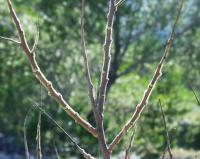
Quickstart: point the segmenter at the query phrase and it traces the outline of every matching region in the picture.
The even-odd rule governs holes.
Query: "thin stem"
[[[107,16],[107,21],[106,30],[105,41],[103,46],[104,54],[103,64],[101,74],[101,79],[99,91],[98,106],[98,108],[101,114],[103,113],[103,109],[105,100],[107,86],[109,78],[108,78],[110,66],[111,58],[111,49],[112,39],[113,25],[114,17],[116,10],[115,4],[115,0],[110,0],[109,12]]]
[[[38,44],[39,38],[39,34],[40,36],[39,31],[39,27],[37,25],[37,35],[36,33],[34,44],[32,49],[31,52],[34,53]]]
[[[20,42],[11,38],[7,38],[7,37],[0,36],[0,40],[1,39],[13,42],[13,43],[20,44]]]
[[[199,106],[200,106],[200,101],[195,91],[191,85],[191,87],[192,91]]]
[[[178,9],[178,13],[173,26],[172,29],[171,33],[167,41],[167,43],[162,57],[155,71],[151,81],[150,82],[141,100],[141,101],[136,107],[135,111],[132,116],[129,120],[123,127],[121,130],[114,139],[109,146],[109,151],[112,152],[112,151],[115,147],[121,140],[125,135],[130,128],[136,123],[139,118],[145,107],[148,103],[148,101],[152,93],[154,87],[155,87],[158,80],[162,73],[163,66],[169,53],[169,51],[171,47],[173,41],[175,29],[176,29],[177,23],[180,16],[183,5],[184,0],[181,0],[180,5]]]
[[[24,124],[23,129],[24,139],[25,153],[25,158],[27,159],[31,158],[29,156],[29,151],[28,147],[27,138],[26,129],[27,119],[31,111],[31,109],[29,109],[26,115],[24,120]]]
[[[124,0],[120,0],[115,4],[116,8],[119,6],[124,2],[126,1]]]
[[[54,148],[56,155],[57,159],[60,159],[60,157],[56,146],[55,135],[53,132],[53,142]]]
[[[40,133],[41,119],[41,112],[39,112],[38,115],[37,131],[36,138],[36,159],[41,159],[42,158],[41,147],[41,137]]]
[[[166,135],[167,147],[168,152],[170,157],[170,159],[174,158],[173,157],[171,150],[170,141],[169,133],[168,133],[166,121],[165,116],[165,114],[162,107],[161,101],[159,98],[159,107],[160,105],[162,115],[163,121],[164,126]]]
[[[41,145],[41,113],[39,110],[38,117],[37,127],[36,140],[36,159],[41,159],[42,158]],[[40,83],[40,106],[42,106],[42,87]]]
[[[132,143],[134,139],[135,133],[135,128],[133,132],[132,132],[131,136],[128,147],[125,152],[125,158],[123,159],[130,159],[130,150],[132,146]]]
[[[93,111],[94,111],[96,104],[95,105],[94,89],[91,78],[90,73],[90,71],[88,61],[87,53],[85,44],[84,29],[84,12],[85,0],[82,0],[81,15],[81,43],[82,53],[84,61],[85,74],[88,85],[88,89],[89,95],[93,109]]]

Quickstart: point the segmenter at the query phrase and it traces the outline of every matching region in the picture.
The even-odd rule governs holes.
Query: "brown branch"
[[[165,116],[162,106],[160,98],[159,100],[159,105],[161,110],[163,121],[164,126],[166,134],[167,148],[170,158],[171,159],[173,158],[172,151],[171,153],[170,139],[169,134],[167,128]],[[164,154],[163,156],[165,156]],[[164,153],[165,155],[165,152]]]
[[[89,95],[93,109],[93,113],[96,105],[95,102],[94,93],[94,89],[91,78],[90,73],[90,71],[88,61],[87,53],[85,44],[84,29],[84,10],[85,0],[82,0],[81,15],[81,45],[82,51],[84,62],[85,74],[88,85],[88,89]]]
[[[176,29],[177,23],[180,16],[183,5],[183,1],[185,0],[181,0],[179,10],[178,8],[178,13],[173,26],[172,29],[172,31],[169,37],[162,57],[156,69],[151,81],[150,82],[147,89],[145,91],[140,103],[136,106],[136,109],[129,121],[125,124],[121,130],[114,139],[109,146],[109,150],[111,153],[114,148],[121,140],[125,135],[130,128],[134,125],[135,125],[136,121],[140,118],[140,114],[141,114],[145,107],[148,103],[148,101],[157,82],[162,73],[162,69],[165,61],[167,57],[173,41],[175,29]]]
[[[7,0],[8,5],[10,12],[10,14],[18,31],[18,33],[20,40],[20,45],[23,50],[28,58],[29,61],[32,68],[33,73],[35,76],[46,89],[51,97],[59,103],[69,116],[75,120],[75,121],[89,132],[95,137],[97,137],[97,133],[95,128],[89,123],[80,116],[77,112],[72,109],[66,101],[65,101],[60,93],[56,91],[52,84],[45,76],[40,69],[35,58],[35,54],[31,52],[31,51],[27,43],[27,40],[26,40],[24,31],[19,20],[17,16],[10,0]]]

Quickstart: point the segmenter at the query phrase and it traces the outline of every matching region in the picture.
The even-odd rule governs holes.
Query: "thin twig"
[[[127,0],[120,0],[115,4],[116,8],[120,6],[122,3],[126,1]]]
[[[103,108],[105,100],[106,92],[108,81],[109,80],[108,78],[110,66],[111,58],[111,47],[112,41],[113,23],[114,17],[116,10],[115,4],[115,0],[110,0],[109,12],[107,16],[107,20],[106,31],[105,39],[103,48],[104,52],[104,56],[102,69],[101,74],[101,80],[99,90],[98,107],[100,113],[103,113]]]
[[[0,40],[1,39],[13,42],[14,43],[20,44],[20,42],[11,38],[7,38],[7,37],[0,36]]]
[[[41,145],[41,113],[39,110],[38,117],[37,129],[36,138],[36,159],[41,159],[42,158]],[[40,83],[40,108],[42,105],[42,87]]]
[[[96,110],[94,110],[96,105],[95,102],[94,93],[94,89],[91,78],[90,73],[90,71],[88,61],[87,53],[85,44],[84,29],[84,12],[85,0],[82,0],[81,15],[81,43],[82,53],[84,61],[84,63],[85,73],[88,85],[88,89],[89,95],[93,109],[94,112]]]
[[[159,105],[161,109],[163,121],[164,126],[166,135],[167,147],[167,148],[170,158],[171,159],[173,158],[172,151],[171,153],[170,139],[167,127],[165,116],[165,114],[163,110],[161,101],[159,98]]]
[[[162,57],[155,71],[151,81],[150,82],[147,89],[145,91],[140,103],[137,105],[135,111],[129,121],[125,124],[121,130],[114,139],[109,146],[109,150],[111,153],[114,148],[121,140],[125,135],[130,128],[134,125],[139,118],[145,107],[148,103],[148,101],[157,82],[159,78],[162,74],[162,71],[164,63],[165,62],[172,44],[176,27],[180,16],[183,5],[184,0],[181,0],[180,5],[178,9],[178,13],[173,26],[172,29],[171,33],[167,41],[165,49]]]
[[[60,159],[60,157],[58,153],[57,147],[56,147],[55,134],[53,133],[54,134],[53,137],[54,135],[53,142],[54,148],[56,155],[57,159]]]
[[[24,122],[23,130],[24,138],[25,154],[25,158],[27,159],[31,158],[29,156],[29,151],[27,142],[27,138],[26,129],[27,119],[31,111],[31,109],[29,109],[25,117]]]
[[[135,132],[135,128],[134,126],[134,130],[131,135],[128,147],[125,152],[125,158],[123,159],[130,159],[130,150],[132,146],[132,143],[134,139],[135,134],[136,130]]]
[[[41,159],[42,158],[41,147],[41,137],[40,133],[41,119],[41,112],[39,112],[38,115],[37,131],[36,138],[36,159]]]
[[[166,147],[161,157],[159,158],[164,159],[165,158],[165,154],[166,154],[167,149]]]
[[[195,91],[191,85],[191,87],[192,91],[194,95],[199,106],[200,106],[200,101]]]
[[[31,53],[34,53],[38,44],[39,38],[40,33],[39,35],[39,28],[37,24],[36,26],[37,30],[37,34],[36,34],[33,47],[31,51]]]
[[[61,94],[62,93],[57,92],[53,86],[53,85],[45,76],[38,65],[35,57],[35,53],[34,52],[32,53],[27,43],[27,42],[24,31],[18,18],[12,5],[11,0],[7,0],[8,5],[10,12],[10,14],[18,31],[19,38],[21,42],[20,41],[20,45],[23,50],[28,58],[29,61],[32,68],[33,73],[35,76],[39,81],[46,89],[51,97],[58,102],[61,107],[62,105],[62,107],[69,116],[75,120],[75,122],[82,126],[84,128],[95,137],[97,137],[97,133],[95,128],[88,122],[79,115],[79,113],[74,110],[64,99]]]
[[[66,135],[70,142],[72,142],[79,152],[83,155],[85,159],[96,159],[88,153],[78,145],[74,139],[72,138],[70,134],[66,132],[64,128],[57,123],[58,122],[54,120],[44,109],[36,104],[32,106],[37,108],[51,120],[63,133],[64,131],[65,136]]]

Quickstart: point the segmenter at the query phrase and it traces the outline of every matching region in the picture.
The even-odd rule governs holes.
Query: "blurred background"
[[[191,88],[192,87],[200,99],[200,20],[200,0],[185,0],[183,11],[176,30],[175,39],[168,59],[163,71],[163,75],[160,79],[141,118],[137,124],[135,135],[131,152],[143,159],[156,159],[161,156],[166,146],[165,131],[158,100],[161,100],[166,117],[172,149],[175,157],[183,158],[188,156],[192,159],[200,157],[200,108]],[[132,114],[151,78],[164,49],[165,44],[176,16],[179,0],[126,0],[118,9],[115,17],[112,50],[112,58],[105,110],[105,130],[107,143],[111,142],[113,138]],[[24,28],[29,45],[33,45],[38,27],[40,34],[39,41],[36,52],[36,57],[40,67],[43,72],[75,110],[94,125],[94,119],[91,112],[91,108],[87,91],[87,85],[84,74],[83,60],[81,52],[80,37],[80,20],[81,0],[13,0],[14,6]],[[42,103],[43,108],[69,133],[73,136],[80,145],[95,156],[99,155],[97,140],[90,135],[73,121],[47,94],[33,75],[28,60],[18,45],[0,39],[0,153],[4,158],[8,157],[12,159],[19,158],[24,158],[23,131],[24,120],[28,110],[32,109],[27,119],[27,136],[29,148],[32,156],[35,156],[35,141],[38,111],[32,107],[35,103]],[[106,16],[108,9],[108,0],[86,0],[85,11],[85,30],[86,44],[93,83],[96,90],[98,87],[103,55],[102,47],[104,40],[106,20]],[[61,158],[68,158],[74,156],[82,157],[66,137],[46,116],[42,114],[41,133],[41,140],[43,157],[56,158],[53,143],[55,143]],[[17,39],[17,31],[10,17],[6,0],[0,0],[0,35]],[[124,153],[133,130],[132,128],[114,152],[116,156]]]

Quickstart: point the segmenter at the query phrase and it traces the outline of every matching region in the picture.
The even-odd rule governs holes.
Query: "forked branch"
[[[11,0],[7,0],[8,5],[11,17],[13,20],[18,32],[18,34],[20,41],[20,45],[23,50],[28,58],[29,61],[32,68],[33,73],[35,76],[39,81],[46,89],[51,97],[58,102],[70,117],[72,118],[80,125],[84,128],[90,133],[94,136],[97,137],[97,133],[95,128],[85,120],[77,113],[79,112],[74,111],[64,99],[60,93],[56,91],[52,84],[45,76],[40,69],[35,58],[35,50],[33,46],[33,50],[30,50],[29,46],[28,46],[24,31],[18,18],[12,5]],[[36,40],[35,46],[36,46],[37,42],[37,37]]]
[[[180,0],[180,5],[178,9],[178,13],[175,20],[171,33],[167,41],[163,55],[155,71],[151,81],[150,82],[142,98],[140,103],[136,106],[136,109],[129,121],[125,124],[121,130],[114,139],[109,146],[109,150],[111,153],[114,148],[121,140],[125,135],[130,128],[134,125],[135,125],[136,121],[140,118],[140,114],[141,114],[145,107],[148,103],[148,101],[157,82],[159,78],[162,74],[162,70],[164,63],[165,62],[172,44],[176,27],[180,16],[183,5],[184,0]]]

